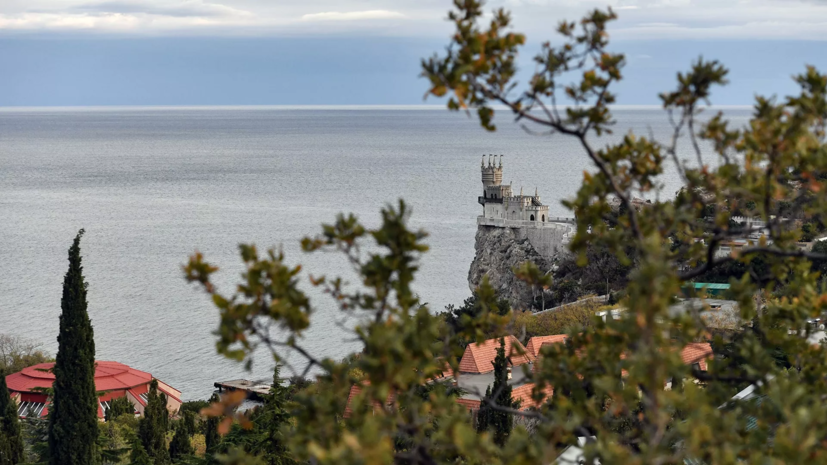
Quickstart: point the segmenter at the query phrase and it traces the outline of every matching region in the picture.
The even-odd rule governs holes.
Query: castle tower
[[[482,182],[485,187],[498,186],[502,184],[502,155],[500,155],[499,166],[497,166],[497,156],[489,154],[488,157],[488,161],[487,166],[485,160],[485,154],[482,158],[481,168]]]

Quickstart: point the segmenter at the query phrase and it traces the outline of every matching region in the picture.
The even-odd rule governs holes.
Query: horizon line
[[[414,110],[422,111],[437,110],[446,110],[446,105],[424,104],[374,104],[354,105],[350,104],[330,105],[254,105],[206,105],[64,105],[42,106],[37,105],[27,106],[0,106],[0,112],[31,111],[115,111],[120,110],[143,111],[172,110],[292,110],[300,111],[305,110],[351,110],[355,111],[372,110],[395,110],[399,111]],[[661,110],[664,106],[656,104],[616,104],[607,106],[614,110]],[[716,109],[751,109],[754,105],[712,105],[703,108]],[[496,110],[508,110],[508,107],[501,105],[495,105],[491,107]],[[564,105],[559,108],[566,108]]]

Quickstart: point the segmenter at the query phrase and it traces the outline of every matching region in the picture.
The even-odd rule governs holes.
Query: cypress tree
[[[179,420],[175,433],[169,447],[169,455],[172,461],[176,462],[188,456],[193,454],[193,450],[190,439],[188,428],[184,420]]]
[[[4,371],[0,370],[0,465],[16,465],[24,461],[24,450],[21,427],[18,419],[16,403],[11,398],[6,384]]]
[[[153,463],[143,446],[140,440],[137,440],[132,443],[132,447],[130,455],[130,465],[153,465]]]
[[[494,367],[494,381],[493,386],[488,386],[479,411],[477,421],[477,429],[481,432],[490,428],[494,430],[494,442],[501,446],[506,442],[513,427],[513,417],[511,413],[505,412],[492,407],[489,403],[508,408],[517,408],[520,404],[512,400],[512,388],[508,383],[507,370],[508,360],[505,354],[504,339],[501,339],[496,358],[493,363]]]
[[[221,439],[218,430],[218,425],[221,418],[213,416],[208,416],[204,422],[204,432],[206,448],[206,452],[210,453],[214,452]],[[217,403],[220,399],[217,394],[213,394],[210,400],[211,403]]]
[[[95,364],[95,350],[92,325],[87,312],[87,284],[83,277],[79,242],[84,232],[81,228],[69,250],[69,268],[64,279],[58,342],[59,346],[53,371],[55,378],[52,403],[50,407],[49,440],[50,465],[87,465],[95,462],[96,455],[96,442],[98,435],[98,421],[97,417],[98,403],[94,382]]]
[[[150,384],[150,389],[147,396],[147,402],[144,412],[144,417],[139,421],[138,435],[143,447],[148,455],[157,465],[164,464],[169,462],[169,457],[166,445],[166,434],[168,427],[168,422],[169,414],[166,405],[166,396],[158,392],[158,384],[157,380],[153,379]]]
[[[256,423],[256,427],[261,431],[254,452],[260,453],[265,462],[270,465],[286,465],[295,463],[291,456],[281,429],[289,422],[290,415],[286,408],[290,397],[290,388],[281,385],[280,374],[280,366],[277,364],[274,370],[273,383],[268,397],[263,408],[263,412]]]

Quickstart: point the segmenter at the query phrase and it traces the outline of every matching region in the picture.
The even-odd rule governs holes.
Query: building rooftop
[[[150,374],[113,361],[97,361],[95,372],[95,386],[97,391],[123,390],[148,383],[153,379]],[[6,380],[9,390],[20,392],[38,392],[39,390],[51,388],[56,376],[52,373],[54,362],[39,364],[26,368],[19,372],[7,376]]]
[[[473,373],[477,374],[493,372],[493,362],[496,357],[500,342],[500,338],[488,339],[482,343],[471,343],[466,348],[459,365],[459,371],[463,373]],[[505,344],[504,348],[506,355],[513,366],[518,366],[533,361],[533,356],[527,352],[525,347],[513,336],[508,336],[504,338]]]
[[[540,350],[543,345],[547,343],[557,343],[564,342],[568,336],[564,334],[558,334],[560,335],[540,336],[531,337],[526,347],[527,352],[531,354],[535,359],[539,356]]]

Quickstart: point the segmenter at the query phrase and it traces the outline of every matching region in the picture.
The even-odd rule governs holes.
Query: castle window
[[[532,215],[534,214],[530,215],[530,221],[534,221],[535,219],[534,215]]]
[[[542,222],[545,222],[545,215],[542,215]]]
[[[487,198],[487,192],[484,192],[484,198]]]

